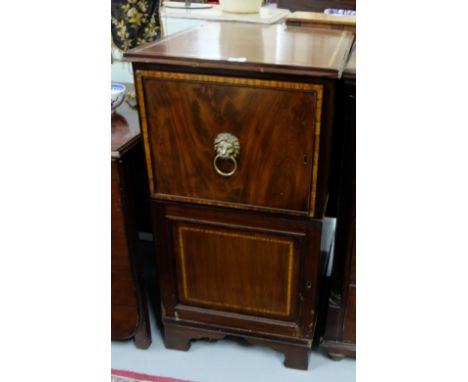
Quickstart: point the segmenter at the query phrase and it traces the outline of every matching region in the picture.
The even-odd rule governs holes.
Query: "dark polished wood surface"
[[[168,75],[158,77],[143,76],[143,89],[146,99],[152,101],[145,106],[149,144],[152,158],[152,185],[155,197],[181,196],[189,198],[241,204],[245,206],[273,208],[283,210],[291,210],[304,215],[313,214],[315,203],[315,188],[317,181],[317,168],[315,164],[322,98],[323,87],[303,84],[234,79],[229,83],[229,78]],[[239,139],[241,151],[236,172],[230,177],[220,176],[215,170],[213,163],[215,153],[213,144],[217,134],[228,131]],[[228,167],[233,165],[228,161],[219,160],[219,164]]]
[[[284,366],[291,368],[303,370],[307,370],[308,366],[308,355],[310,345],[300,341],[294,342],[287,338],[281,337],[270,337],[266,335],[260,335],[249,330],[241,330],[233,328],[218,327],[214,325],[205,325],[193,322],[186,322],[182,320],[177,320],[166,318],[164,319],[165,331],[165,346],[170,349],[185,351],[190,350],[190,341],[196,339],[220,340],[229,335],[243,338],[247,342],[254,345],[266,346],[284,354]]]
[[[264,338],[288,340],[300,344],[302,350],[307,353],[312,341],[316,319],[317,303],[317,294],[320,272],[319,266],[321,220],[290,219],[267,216],[262,214],[209,207],[200,207],[162,202],[154,202],[153,211],[160,238],[157,242],[156,253],[160,275],[163,311],[163,321],[190,324],[199,323],[206,328],[212,326],[233,334],[263,333]],[[186,343],[182,346],[187,351],[189,338],[185,338]]]
[[[328,8],[354,10],[356,10],[356,0],[278,0],[278,7],[288,9],[293,12],[298,11],[321,12]]]
[[[356,342],[356,286],[349,285],[347,301],[345,314],[344,318],[343,335],[343,342],[355,344]]]
[[[313,12],[305,12],[299,11],[291,13],[286,19],[286,24],[290,26],[298,26],[316,28],[324,29],[345,30],[350,32],[356,34],[356,16],[345,16],[328,14]]]
[[[298,309],[296,299],[300,294],[310,310],[314,306],[319,274],[319,260],[321,221],[283,218],[263,214],[210,207],[203,207],[163,202],[153,202],[153,213],[160,229],[161,240],[157,244],[157,256],[163,266],[176,266],[171,272],[161,272],[161,280],[165,285],[166,294],[162,296],[167,316],[174,316],[175,308],[183,299],[187,303],[192,295],[192,285],[197,296],[193,300],[206,301],[194,304],[205,308],[207,302],[209,307],[226,305],[228,310],[241,314],[258,310],[256,316],[276,316],[293,322],[300,321],[296,314],[304,314],[303,329],[305,333],[309,332],[308,324],[313,317],[308,309]],[[260,272],[271,268],[278,279],[275,284],[269,284],[270,292],[279,297],[280,301],[270,301],[264,296],[260,296],[258,288],[273,275],[260,276]],[[221,282],[223,277],[232,284],[233,288],[227,288],[223,291],[211,291],[207,284]],[[196,268],[194,272],[200,272],[210,277],[202,278],[189,275],[189,264]],[[209,269],[201,270],[201,265],[192,264],[197,257]],[[190,238],[194,248],[188,247],[186,243]],[[252,306],[245,305],[251,298]],[[286,260],[286,269],[280,266]],[[251,293],[252,297],[247,297],[244,293]],[[216,270],[221,272],[221,276],[216,274]],[[245,283],[249,279],[253,284]],[[298,273],[298,265],[302,272]],[[273,249],[279,253],[272,253]]]
[[[315,75],[338,78],[341,74],[354,38],[350,32],[330,30],[323,30],[286,26],[281,24],[265,25],[225,22],[208,22],[200,26],[186,30],[156,42],[129,50],[123,55],[127,59],[136,62],[182,65],[188,65],[196,67],[227,68],[233,70],[273,73]]]
[[[159,271],[165,344],[168,348],[188,350],[191,339],[203,337],[218,339],[228,335],[238,335],[253,343],[260,343],[286,353],[285,366],[306,369],[316,324],[318,295],[320,287],[320,235],[322,219],[328,199],[328,171],[334,111],[336,77],[341,76],[353,39],[352,33],[308,28],[290,28],[283,25],[270,26],[212,22],[163,40],[134,49],[125,55],[133,64],[153,207],[153,223],[156,240],[155,252]],[[238,136],[241,145],[237,171],[232,177],[222,177],[213,170],[214,138],[223,131]]]
[[[138,112],[127,105],[123,105],[118,108],[118,112],[112,114],[111,121],[111,333],[112,339],[126,339],[133,338],[137,347],[146,348],[150,345],[151,339],[145,295],[137,257],[139,253],[137,222],[142,219],[138,219],[139,202],[137,196],[139,188],[147,189],[147,180],[145,184],[145,166],[138,119]]]
[[[338,130],[341,136],[340,146],[334,148],[338,151],[335,156],[340,158],[339,173],[337,185],[337,227],[330,296],[328,304],[328,313],[324,338],[322,345],[330,356],[337,358],[345,356],[356,357],[356,199],[356,117],[355,113],[356,103],[356,51],[354,50],[350,57],[342,83],[343,90],[339,109],[343,114],[344,118],[340,121],[341,126]]]
[[[120,192],[119,172],[118,163],[114,160],[111,165],[111,237],[111,270],[112,322],[111,329],[113,338],[127,338],[132,336],[138,324],[138,309],[136,297],[136,291],[133,278],[132,267],[128,250],[128,245],[123,208],[122,196]]]
[[[218,308],[243,314],[253,314],[288,319],[296,315],[296,307],[292,304],[291,297],[297,295],[300,249],[302,245],[301,241],[285,235],[258,232],[254,237],[243,227],[235,229],[208,226],[201,224],[175,223],[173,229],[174,235],[177,239],[176,247],[177,272],[180,276],[178,284],[179,300],[184,304],[213,308]],[[231,272],[232,269],[239,269],[239,272]]]

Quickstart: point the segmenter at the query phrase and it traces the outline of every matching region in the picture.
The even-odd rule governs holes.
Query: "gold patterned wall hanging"
[[[111,0],[111,12],[112,18],[111,27],[113,44],[121,50],[125,51],[132,48],[155,40],[160,37],[160,30],[159,7],[160,0]]]

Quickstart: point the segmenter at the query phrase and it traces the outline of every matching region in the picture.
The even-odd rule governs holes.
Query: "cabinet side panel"
[[[120,186],[118,164],[116,160],[113,160],[111,166],[111,271],[111,332],[112,338],[127,338],[133,335],[138,323],[138,308],[136,298],[136,291],[134,286],[125,228],[124,217]]]
[[[344,318],[343,337],[343,341],[346,342],[356,343],[356,287],[349,287],[345,314]]]

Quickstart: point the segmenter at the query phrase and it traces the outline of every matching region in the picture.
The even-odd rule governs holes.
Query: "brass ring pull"
[[[227,177],[231,176],[236,172],[237,168],[237,159],[236,161],[235,157],[230,157],[224,158],[222,159],[227,159],[231,160],[234,165],[233,169],[229,172],[224,172],[218,168],[220,167],[217,166],[217,160],[222,157],[219,153],[215,158],[213,164],[215,169],[218,174]]]
[[[214,159],[213,164],[216,172],[220,175],[225,177],[229,177],[233,175],[236,171],[238,166],[236,158],[240,155],[240,144],[238,138],[233,135],[229,133],[220,133],[215,139],[214,143],[214,147],[216,155]],[[219,158],[229,160],[233,163],[234,167],[230,172],[225,172],[219,169],[217,162]]]

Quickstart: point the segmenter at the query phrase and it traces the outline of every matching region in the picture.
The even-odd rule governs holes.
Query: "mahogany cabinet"
[[[165,39],[130,50],[125,55],[133,64],[152,203],[155,249],[159,273],[165,346],[172,349],[189,350],[190,339],[203,338],[221,339],[226,335],[239,335],[251,343],[266,345],[285,353],[285,366],[306,370],[316,322],[320,272],[320,243],[322,220],[328,197],[328,174],[335,84],[344,67],[353,39],[349,32],[326,30],[308,30],[280,25],[264,25],[210,22]]]
[[[113,340],[134,339],[135,345],[140,348],[147,348],[151,343],[151,337],[146,298],[139,262],[140,248],[138,237],[138,230],[147,229],[149,215],[148,206],[149,195],[147,191],[148,184],[145,169],[145,160],[139,127],[137,111],[132,109],[126,105],[121,105],[111,118],[112,128],[111,175],[111,336]]]
[[[343,74],[337,111],[341,116],[337,121],[335,148],[336,152],[334,156],[337,160],[336,173],[338,174],[336,187],[332,187],[336,208],[337,223],[330,294],[328,301],[328,310],[325,333],[322,346],[331,357],[338,358],[345,356],[356,357],[356,200],[356,116],[355,112],[356,104],[356,51],[354,48]]]
[[[278,7],[281,8],[288,9],[292,12],[299,11],[322,12],[326,9],[335,9],[356,10],[356,0],[278,0]]]

